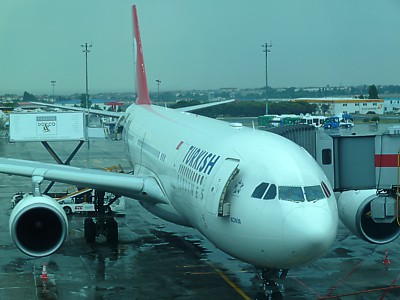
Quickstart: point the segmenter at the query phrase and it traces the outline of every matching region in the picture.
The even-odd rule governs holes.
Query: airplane
[[[10,215],[10,234],[19,251],[34,257],[43,257],[56,252],[67,238],[68,220],[60,205],[41,192],[40,185],[44,180],[59,182],[92,188],[133,198],[154,215],[173,223],[195,228],[218,248],[233,257],[256,267],[260,272],[263,283],[263,292],[257,297],[280,299],[282,294],[275,278],[286,276],[288,269],[305,265],[324,255],[335,240],[338,224],[338,210],[333,190],[325,174],[313,158],[300,146],[276,134],[240,126],[190,113],[207,105],[174,109],[153,105],[149,96],[136,5],[132,7],[135,56],[135,66],[137,99],[124,113],[102,112],[109,115],[120,116],[119,123],[124,123],[123,139],[128,159],[133,168],[133,174],[118,173],[70,166],[7,158],[0,158],[0,173],[31,178],[33,186],[33,193],[17,204]],[[94,234],[91,221],[85,221],[85,236]],[[114,234],[117,226],[115,220],[104,225]]]

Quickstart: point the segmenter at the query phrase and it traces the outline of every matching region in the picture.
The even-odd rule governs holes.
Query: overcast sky
[[[265,57],[261,44],[273,42],[268,58],[269,85],[273,87],[290,87],[355,85],[362,84],[400,84],[400,0],[263,0],[139,0],[135,2],[124,0],[0,0],[0,94],[30,92],[34,94],[52,94],[51,80],[56,80],[55,94],[85,93],[85,57],[80,45],[86,42],[93,44],[89,57],[89,93],[124,91],[134,91],[131,4],[137,3],[149,89],[157,91],[156,78],[161,80],[160,90],[189,89],[214,89],[224,87],[249,88],[265,86]]]

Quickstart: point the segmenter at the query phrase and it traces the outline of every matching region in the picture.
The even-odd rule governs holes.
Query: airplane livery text
[[[198,148],[194,146],[190,146],[190,147],[183,159],[183,163],[197,171],[209,175],[217,162],[219,160],[220,156]]]

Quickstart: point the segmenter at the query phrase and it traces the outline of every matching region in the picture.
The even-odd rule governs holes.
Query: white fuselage
[[[128,156],[134,168],[135,174],[141,176],[155,176],[170,202],[169,204],[144,205],[149,211],[169,221],[196,228],[217,247],[234,257],[259,267],[280,268],[289,268],[305,264],[325,254],[335,239],[338,220],[336,201],[326,176],[316,162],[304,149],[292,142],[276,134],[243,127],[238,129],[225,122],[156,106],[144,105],[133,105],[126,110],[124,136]],[[314,196],[314,189],[318,189],[316,195],[321,195],[321,189],[325,196]],[[294,197],[289,196],[294,191]]]

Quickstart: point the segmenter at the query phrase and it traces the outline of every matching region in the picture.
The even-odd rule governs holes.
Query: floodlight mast
[[[51,82],[52,88],[52,93],[53,103],[55,100],[54,95],[56,94],[54,92],[56,81],[54,80],[49,81]]]
[[[161,80],[157,79],[156,80],[158,87],[157,101],[158,103],[160,99],[159,98],[160,88]]]
[[[91,51],[87,49],[92,47],[92,44],[85,43],[80,46],[85,49],[81,51],[85,53],[86,72],[86,90],[85,103],[86,109],[89,109],[88,104],[89,106],[89,101],[88,84],[88,53]]]
[[[268,49],[272,47],[272,42],[269,43],[271,44],[266,43],[261,46],[265,49],[263,49],[263,52],[265,52],[265,63],[266,75],[265,73],[266,79],[266,85],[265,89],[266,97],[266,115],[270,114],[269,113],[268,106],[269,102],[268,95],[268,54],[271,50]]]

